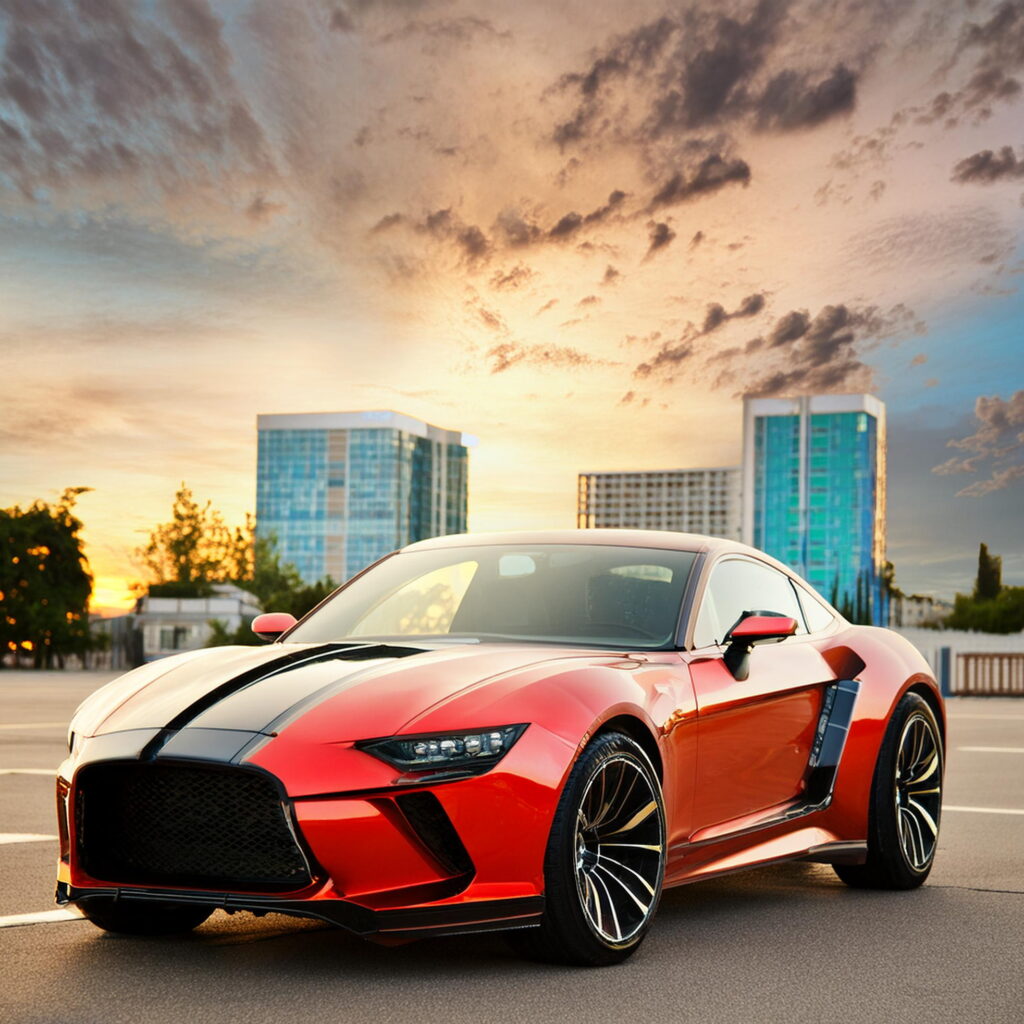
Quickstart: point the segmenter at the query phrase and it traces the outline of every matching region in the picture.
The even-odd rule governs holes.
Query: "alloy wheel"
[[[894,789],[898,835],[901,849],[908,865],[915,871],[921,872],[930,864],[936,848],[941,807],[942,767],[941,748],[932,723],[923,714],[915,713],[908,718],[903,728],[897,753]]]
[[[589,781],[579,806],[575,834],[575,871],[577,894],[589,925],[606,943],[626,943],[642,929],[657,905],[664,864],[664,826],[654,782],[635,757],[620,754],[603,761]]]

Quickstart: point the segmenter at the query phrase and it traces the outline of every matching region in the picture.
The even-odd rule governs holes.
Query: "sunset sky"
[[[256,413],[392,408],[471,435],[470,529],[573,527],[577,472],[739,464],[742,394],[874,391],[889,412],[889,552],[902,588],[948,596],[971,587],[979,540],[1002,555],[1006,582],[1024,581],[1024,1],[811,0],[696,3],[524,0],[509,4],[439,0],[0,0],[0,506],[55,498],[65,486],[94,487],[79,503],[100,607],[124,606],[127,582],[140,577],[130,552],[168,511],[182,479],[236,522],[255,507]]]

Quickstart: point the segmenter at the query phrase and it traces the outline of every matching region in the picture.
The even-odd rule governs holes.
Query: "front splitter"
[[[514,929],[539,925],[544,906],[544,896],[536,896],[420,907],[374,910],[342,899],[295,900],[222,892],[191,891],[133,887],[77,888],[63,881],[58,881],[55,900],[59,905],[82,904],[96,898],[206,906],[231,912],[245,911],[257,914],[276,913],[322,920],[362,937],[385,936],[399,938],[412,938]]]

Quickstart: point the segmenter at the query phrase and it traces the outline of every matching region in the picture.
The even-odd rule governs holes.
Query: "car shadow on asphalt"
[[[363,979],[385,974],[439,980],[448,976],[465,978],[467,972],[483,976],[500,975],[521,961],[498,932],[430,939],[390,946],[379,945],[316,921],[272,915],[260,918],[244,913],[229,915],[220,912],[193,933],[182,937],[142,938],[96,933],[76,949],[95,969],[106,965],[123,969],[127,959],[135,962],[140,970],[181,968],[190,974],[222,964],[242,972],[272,964],[276,977],[343,977]],[[789,863],[666,890],[650,935],[635,963],[669,949],[689,948],[692,953],[712,939],[719,953],[745,955],[751,941],[777,938],[789,930],[801,935],[814,930],[813,923],[834,919],[835,912],[854,903],[876,902],[881,894],[849,891],[825,866]],[[561,972],[573,969],[536,965],[539,970]]]

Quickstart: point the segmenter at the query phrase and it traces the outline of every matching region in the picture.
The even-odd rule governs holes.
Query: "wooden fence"
[[[1024,653],[956,653],[956,669],[951,690],[954,695],[1024,695]]]

